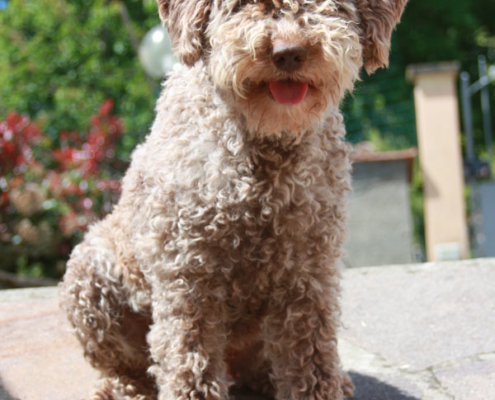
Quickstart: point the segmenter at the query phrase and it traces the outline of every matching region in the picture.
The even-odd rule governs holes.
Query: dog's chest
[[[238,173],[228,181],[219,192],[210,223],[205,229],[212,232],[213,243],[221,248],[228,259],[241,266],[242,270],[258,269],[281,257],[286,257],[287,253],[297,249],[309,240],[311,236],[325,229],[326,225],[331,223],[333,212],[336,187],[332,187],[324,171],[325,167],[321,162],[308,162],[296,153],[279,155],[275,154],[270,158],[250,159],[233,167]]]
[[[164,187],[168,192],[162,197],[173,200],[160,209],[164,211],[164,223],[149,224],[154,228],[163,226],[163,233],[154,231],[155,236],[165,241],[156,247],[165,249],[168,259],[183,272],[190,271],[195,274],[202,272],[218,277],[219,273],[232,282],[233,292],[247,297],[252,287],[261,292],[269,292],[274,282],[280,281],[285,272],[304,262],[304,257],[315,250],[315,243],[331,240],[329,235],[336,236],[339,232],[330,233],[333,223],[342,218],[341,208],[347,180],[345,156],[336,139],[332,142],[325,136],[316,134],[296,149],[282,151],[267,145],[263,148],[244,144],[234,153],[211,137],[208,143],[208,151],[202,151],[195,157],[201,159],[193,164],[186,158],[174,166],[175,173],[167,176],[171,183]],[[192,147],[192,141],[182,141],[178,144],[186,143]],[[181,154],[189,154],[187,148]]]
[[[275,166],[271,163],[258,165],[253,169],[245,195],[229,209],[225,209],[225,219],[228,223],[218,228],[222,235],[217,242],[224,265],[228,265],[226,277],[229,281],[229,291],[227,304],[232,315],[232,320],[243,321],[237,329],[242,330],[253,322],[261,319],[274,289],[293,279],[297,269],[307,260],[309,252],[314,251],[315,237],[325,234],[331,224],[332,206],[332,190],[319,165],[300,166],[295,159],[293,164],[289,163]]]

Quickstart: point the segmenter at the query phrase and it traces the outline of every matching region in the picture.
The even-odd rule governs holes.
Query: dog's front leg
[[[159,400],[228,400],[228,386],[227,371],[224,355],[226,340],[224,305],[206,280],[194,282],[182,277],[170,282],[155,282],[153,286],[153,324],[148,338],[151,354],[155,364],[150,370],[155,375],[159,390]]]
[[[340,369],[337,348],[336,333],[338,309],[337,304],[337,284],[331,280],[323,283],[319,277],[300,278],[293,288],[287,288],[285,295],[273,302],[264,326],[265,339],[267,344],[268,356],[272,360],[273,370],[272,380],[275,387],[277,400],[341,400],[343,396],[344,376]]]

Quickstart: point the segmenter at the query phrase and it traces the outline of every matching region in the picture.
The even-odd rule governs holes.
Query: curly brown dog
[[[157,106],[157,117],[147,140],[136,149],[124,180],[121,199],[110,216],[91,227],[83,242],[74,249],[61,290],[61,301],[89,360],[105,377],[91,399],[227,400],[230,386],[246,386],[279,400],[338,400],[352,393],[352,383],[340,368],[336,334],[339,324],[339,273],[336,265],[345,232],[345,194],[350,184],[350,166],[339,102],[358,78],[363,63],[369,73],[387,64],[392,30],[400,18],[407,0],[158,0],[160,16],[167,23],[176,54],[186,66],[167,80]]]

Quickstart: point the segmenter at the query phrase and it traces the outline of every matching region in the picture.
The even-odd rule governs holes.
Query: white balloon
[[[179,67],[179,62],[175,57],[168,34],[167,29],[159,24],[147,32],[142,41],[139,51],[139,58],[147,74],[156,79],[164,78],[167,73]]]

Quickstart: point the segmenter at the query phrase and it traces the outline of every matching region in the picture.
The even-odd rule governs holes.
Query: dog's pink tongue
[[[291,105],[298,104],[303,101],[306,95],[308,88],[308,83],[304,83],[296,82],[289,80],[282,81],[269,82],[269,87],[272,94],[277,102],[283,105]]]

